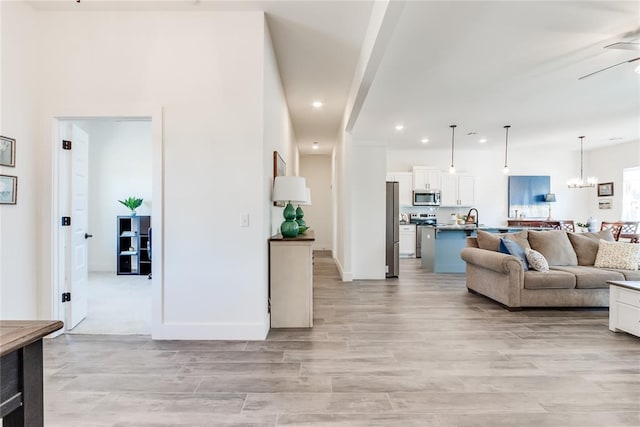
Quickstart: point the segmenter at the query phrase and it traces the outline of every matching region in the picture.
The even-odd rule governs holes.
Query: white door
[[[87,133],[74,124],[62,123],[61,128],[62,139],[71,141],[71,151],[65,153],[68,176],[66,191],[66,204],[62,205],[68,216],[71,216],[71,226],[66,228],[65,233],[66,249],[65,253],[66,261],[65,288],[71,295],[71,300],[65,303],[65,321],[67,330],[71,330],[87,316],[88,308],[87,284],[88,274],[88,196],[88,147],[89,139]]]

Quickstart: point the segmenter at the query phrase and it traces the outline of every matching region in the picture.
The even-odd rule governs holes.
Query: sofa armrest
[[[470,247],[462,248],[461,254],[461,258],[466,262],[500,273],[508,273],[512,271],[517,271],[518,269],[524,272],[523,266],[520,260],[515,256],[498,252],[482,249]]]

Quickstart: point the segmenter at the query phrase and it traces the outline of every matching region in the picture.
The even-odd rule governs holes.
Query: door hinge
[[[71,224],[71,217],[67,216],[63,216],[61,219],[61,225],[64,226],[70,226]]]
[[[62,142],[62,146],[63,150],[71,150],[72,148],[72,141],[70,140],[63,140]]]
[[[69,292],[65,292],[67,293],[62,293],[62,303],[69,302],[71,301],[71,293]]]

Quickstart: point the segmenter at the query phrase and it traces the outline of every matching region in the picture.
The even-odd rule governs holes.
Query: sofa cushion
[[[600,239],[599,246],[594,265],[596,267],[630,270],[638,270],[638,259],[640,255],[640,245],[635,243],[613,242],[608,242]]]
[[[500,239],[505,238],[517,242],[523,249],[530,248],[527,238],[527,231],[523,231],[515,233],[501,233],[499,234],[491,233],[481,230],[477,230],[477,239],[478,247],[482,249],[498,252],[500,245]]]
[[[539,289],[574,289],[576,284],[576,276],[573,274],[561,271],[551,270],[545,273],[536,271],[532,269],[524,273],[524,288],[532,290]]]
[[[478,248],[482,249],[494,251],[499,251],[499,248],[501,235],[487,232],[482,230],[477,230],[477,238]]]
[[[626,280],[623,274],[617,271],[586,266],[553,266],[551,270],[558,271],[563,271],[576,275],[576,288],[579,289],[607,288],[610,286],[607,283],[608,280]]]
[[[577,266],[578,262],[576,254],[564,230],[550,230],[548,231],[529,231],[528,238],[531,248],[541,253],[547,260],[550,265],[564,266],[563,265]]]
[[[528,240],[528,233],[527,229],[522,231],[513,233],[505,233],[504,238],[514,241],[521,247],[524,249],[531,249],[531,247]]]
[[[601,239],[609,241],[615,241],[611,232],[609,229],[598,232],[590,233],[567,233],[570,242],[576,253],[578,261],[578,265],[582,266],[586,265],[590,266],[594,265],[599,245],[599,240]]]
[[[600,269],[603,270],[608,270],[617,272],[621,273],[624,277],[624,279],[622,280],[633,281],[640,281],[640,270],[632,270],[612,269]]]
[[[500,243],[499,252],[515,256],[522,262],[524,271],[528,271],[528,262],[523,248],[516,242],[505,238],[501,238]]]
[[[529,249],[525,249],[525,255],[528,263],[531,268],[537,271],[541,272],[545,272],[545,273],[549,271],[549,267],[548,263],[546,259],[543,255],[536,251],[528,248]]]

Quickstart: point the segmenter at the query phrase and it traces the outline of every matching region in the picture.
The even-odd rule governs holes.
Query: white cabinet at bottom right
[[[476,177],[471,175],[451,175],[441,174],[441,207],[456,207],[465,206],[469,207],[475,205],[475,187]]]
[[[634,335],[640,337],[640,282],[634,282],[638,285],[627,285],[610,283],[609,329],[612,331],[623,331]]]

